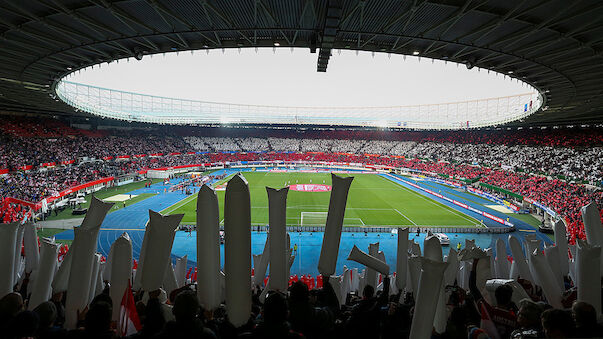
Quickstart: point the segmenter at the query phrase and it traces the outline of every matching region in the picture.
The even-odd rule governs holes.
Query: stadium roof
[[[415,55],[463,63],[470,67],[481,67],[519,78],[539,89],[545,97],[545,109],[515,124],[567,124],[603,122],[603,2],[598,0],[539,0],[535,1],[473,0],[415,0],[411,1],[389,0],[250,0],[228,1],[194,0],[69,0],[11,0],[0,3],[0,108],[15,110],[59,112],[83,115],[53,97],[55,83],[63,76],[82,67],[127,57],[140,58],[147,54],[196,49],[267,47],[283,48],[304,47],[317,51],[317,71],[328,71],[328,64],[332,49],[351,49]]]

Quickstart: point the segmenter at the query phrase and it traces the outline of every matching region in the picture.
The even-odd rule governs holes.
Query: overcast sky
[[[129,62],[122,60],[83,71],[72,76],[67,80],[103,87],[153,95],[196,100],[232,103],[292,106],[379,106],[439,103],[512,95],[531,92],[531,88],[507,77],[483,70],[467,70],[465,66],[409,56],[404,60],[403,56],[377,53],[346,51],[334,50],[326,73],[316,72],[317,54],[311,54],[308,49],[271,49],[235,49],[203,51],[172,53],[144,57],[141,62],[131,58]]]

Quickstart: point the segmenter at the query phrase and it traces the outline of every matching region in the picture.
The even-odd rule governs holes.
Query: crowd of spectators
[[[321,339],[325,338],[412,338],[411,329],[416,310],[415,303],[416,293],[395,291],[387,277],[377,287],[367,283],[359,292],[355,290],[346,294],[341,303],[335,290],[339,285],[331,282],[334,277],[320,277],[321,286],[311,287],[300,281],[291,283],[286,291],[271,291],[262,299],[260,285],[253,288],[251,313],[248,322],[237,328],[229,322],[224,303],[215,309],[206,309],[199,301],[196,290],[199,286],[193,281],[172,291],[135,291],[136,317],[141,325],[130,322],[129,335],[117,335],[123,330],[113,319],[113,302],[110,295],[111,284],[106,283],[104,290],[95,296],[86,309],[79,313],[77,327],[69,330],[64,327],[66,292],[55,293],[46,301],[35,307],[27,307],[30,288],[29,275],[15,286],[15,291],[0,299],[0,333],[7,339],[33,338],[40,339],[67,338],[110,339],[122,337],[132,339],[155,338],[222,338],[266,338],[270,339],[293,338]],[[554,308],[547,303],[541,289],[527,280],[518,278],[519,285],[528,295],[516,303],[518,291],[508,285],[498,286],[490,298],[484,298],[477,276],[477,258],[473,262],[467,289],[460,287],[455,280],[445,288],[447,321],[443,330],[439,334],[434,328],[430,337],[435,339],[478,338],[520,339],[537,338],[601,338],[603,328],[598,322],[596,309],[591,303],[576,300],[576,291],[570,280],[563,297],[562,308]]]
[[[263,152],[268,151],[291,152],[313,152],[392,155],[400,155],[410,158],[417,158],[480,165],[491,167],[500,167],[532,173],[561,177],[571,180],[599,183],[603,182],[603,146],[579,147],[526,145],[522,143],[518,144],[494,144],[484,143],[474,144],[461,142],[407,141],[337,139],[310,139],[304,138],[296,139],[288,138],[284,139],[274,138],[263,139],[257,138],[233,138],[226,142],[224,138],[208,137],[189,137],[184,138],[194,150],[209,152]]]
[[[118,176],[157,168],[200,163],[272,160],[287,161],[320,161],[369,164],[408,168],[461,179],[480,180],[535,200],[555,210],[572,224],[574,237],[582,237],[579,207],[590,200],[601,204],[601,192],[585,188],[583,182],[600,186],[603,182],[603,134],[600,129],[586,129],[582,128],[421,132],[389,132],[385,131],[300,129],[296,131],[284,129],[188,128],[180,127],[159,131],[124,130],[111,132],[94,132],[72,128],[55,120],[39,122],[29,119],[10,118],[0,129],[0,168],[10,172],[0,177],[0,198],[13,197],[28,201],[35,202],[75,185],[107,176]],[[32,165],[29,171],[18,170],[22,165]],[[45,163],[56,163],[46,168],[39,166]],[[73,164],[60,164],[73,159]],[[206,136],[199,136],[201,130]]]

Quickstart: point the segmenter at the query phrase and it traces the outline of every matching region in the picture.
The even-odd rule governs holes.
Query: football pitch
[[[424,196],[408,188],[377,175],[357,173],[359,174],[339,174],[343,176],[354,176],[349,193],[343,226],[386,226],[455,227],[459,226],[482,227],[478,220]],[[331,173],[269,172],[242,172],[249,185],[251,201],[251,221],[253,225],[268,225],[268,200],[265,187],[279,188],[295,184],[331,185]],[[287,199],[287,225],[292,226],[324,226],[329,204],[330,192],[315,192],[290,190]],[[196,193],[162,211],[165,214],[184,213],[183,224],[194,224],[196,220]],[[223,207],[225,190],[217,190],[220,207],[220,220],[223,224]],[[227,177],[213,186],[218,187],[231,177]]]

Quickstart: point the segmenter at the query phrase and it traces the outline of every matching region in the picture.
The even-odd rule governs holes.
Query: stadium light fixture
[[[513,74],[513,72],[514,71],[510,70],[506,73],[511,74]]]
[[[418,51],[413,51],[413,53],[411,54],[415,55],[415,56],[420,54],[420,52]]]
[[[281,46],[280,45],[280,43],[278,42],[274,42],[274,46],[277,47]]]

